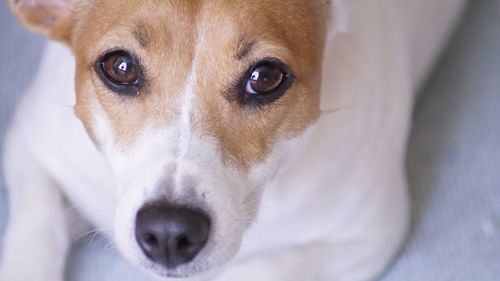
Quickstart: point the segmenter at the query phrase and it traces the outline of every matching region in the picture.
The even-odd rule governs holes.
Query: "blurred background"
[[[413,223],[411,236],[396,262],[380,280],[385,281],[452,281],[500,281],[500,0],[471,0],[467,11],[439,62],[423,88],[417,103],[407,159],[407,164],[413,204]],[[18,99],[29,84],[38,66],[44,39],[30,34],[17,23],[7,9],[5,1],[0,1],[0,139],[3,139],[10,118]],[[114,251],[107,240],[98,235],[90,234],[80,239],[71,255],[67,272],[68,281],[104,281],[119,280],[124,281],[149,280],[128,266]],[[0,170],[0,234],[4,231],[7,208],[2,172]]]

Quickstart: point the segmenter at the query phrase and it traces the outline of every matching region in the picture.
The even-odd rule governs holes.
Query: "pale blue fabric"
[[[445,281],[465,281],[500,280],[500,0],[472,0],[465,19],[423,91],[424,95],[417,104],[414,124],[408,154],[408,170],[414,204],[415,222],[414,231],[401,257],[388,273],[384,281]]]
[[[408,169],[414,208],[414,223],[412,235],[400,256],[381,280],[386,281],[500,281],[500,0],[473,0],[465,19],[423,91],[423,95],[417,104],[414,125],[408,152]],[[4,135],[8,121],[18,97],[29,83],[37,66],[43,39],[30,35],[16,24],[1,0],[0,9],[0,136]],[[73,251],[69,263],[67,277],[68,281],[145,281],[149,280],[123,261],[104,238],[88,236],[82,239]],[[4,189],[0,187],[0,229],[3,229],[7,210]]]

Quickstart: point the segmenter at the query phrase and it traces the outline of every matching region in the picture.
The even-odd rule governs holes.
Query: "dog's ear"
[[[17,17],[20,22],[29,29],[34,32],[43,34],[53,39],[68,43],[69,43],[73,22],[74,0],[9,0],[9,5],[11,9]]]
[[[329,10],[328,36],[328,42],[332,38],[338,33],[347,32],[348,28],[348,4],[349,0],[328,0],[327,3]]]

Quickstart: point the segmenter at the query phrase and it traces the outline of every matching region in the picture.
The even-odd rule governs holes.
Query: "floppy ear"
[[[9,5],[11,9],[22,24],[29,29],[34,32],[43,34],[53,39],[68,43],[69,43],[73,23],[72,19],[74,4],[74,0],[9,0]]]
[[[328,35],[328,41],[336,35],[336,34],[348,31],[348,0],[329,0],[328,3],[329,12]]]

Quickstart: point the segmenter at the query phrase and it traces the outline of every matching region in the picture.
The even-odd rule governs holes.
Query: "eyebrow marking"
[[[143,25],[137,25],[132,31],[135,38],[143,48],[146,48],[149,44],[149,37],[148,33],[146,29]]]
[[[237,60],[241,60],[247,56],[249,55],[249,54],[252,50],[255,44],[255,40],[248,41],[245,37],[243,34],[238,41],[237,47],[237,51],[235,57]]]

